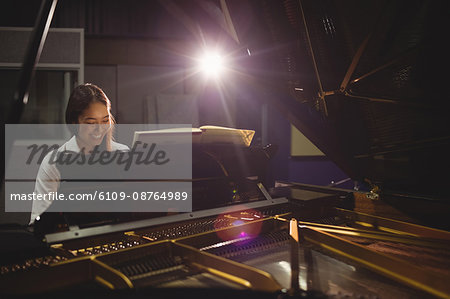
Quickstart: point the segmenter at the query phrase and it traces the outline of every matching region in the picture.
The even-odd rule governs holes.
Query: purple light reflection
[[[244,221],[240,220],[236,220],[231,224],[234,226],[236,226],[244,224]]]

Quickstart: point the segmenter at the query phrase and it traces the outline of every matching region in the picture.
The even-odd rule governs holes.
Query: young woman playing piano
[[[108,151],[129,151],[128,146],[118,143],[113,140],[113,126],[115,122],[111,112],[111,102],[101,88],[93,84],[88,83],[77,86],[73,91],[70,96],[66,110],[65,118],[73,137],[57,149],[58,153],[69,152],[88,154],[96,147]],[[42,161],[36,178],[35,189],[35,194],[49,194],[49,192],[56,192],[60,184],[61,175],[55,164],[49,161],[53,153],[49,152]],[[30,224],[32,224],[52,203],[52,201],[33,201]]]

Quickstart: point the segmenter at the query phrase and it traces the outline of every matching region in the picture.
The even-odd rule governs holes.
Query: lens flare
[[[262,221],[257,221],[265,217],[260,212],[248,208],[248,210],[233,212],[226,212],[218,216],[215,222],[214,226],[216,230],[217,236],[223,241],[227,241],[235,239],[246,239],[235,244],[238,245],[247,242],[252,239],[258,236],[261,230]]]
[[[201,72],[202,72],[209,77],[217,77],[223,72],[225,68],[224,63],[224,58],[220,55],[217,53],[207,53],[200,59],[199,60],[199,68]]]

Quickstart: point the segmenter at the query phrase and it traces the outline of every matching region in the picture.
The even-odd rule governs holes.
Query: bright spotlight
[[[215,53],[209,53],[204,55],[199,61],[200,63],[199,67],[202,72],[208,76],[212,76],[216,77],[221,73],[224,71],[224,59],[219,54]]]

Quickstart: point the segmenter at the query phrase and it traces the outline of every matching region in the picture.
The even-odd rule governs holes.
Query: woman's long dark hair
[[[77,134],[77,127],[71,125],[80,123],[78,120],[80,115],[88,108],[91,103],[98,102],[104,104],[107,108],[109,115],[111,124],[114,125],[115,121],[110,111],[111,109],[111,102],[101,88],[95,85],[90,83],[86,83],[78,86],[73,90],[70,96],[66,109],[65,120],[72,134]],[[111,128],[108,132],[104,139],[102,143],[105,142],[106,148],[109,151],[111,151],[111,142],[113,138],[113,129]]]

